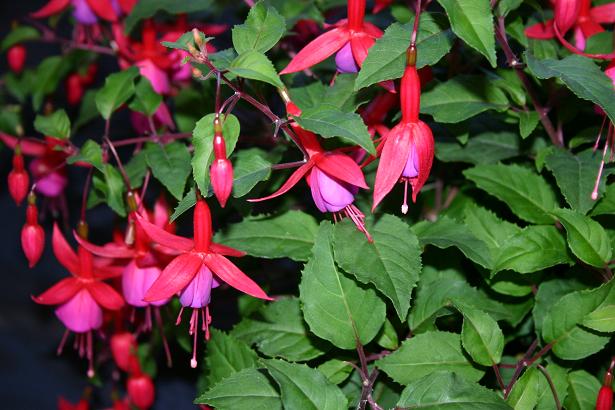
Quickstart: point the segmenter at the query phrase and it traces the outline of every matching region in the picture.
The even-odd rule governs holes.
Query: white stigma
[[[404,204],[401,206],[401,210],[404,215],[407,214],[409,208],[407,204]]]

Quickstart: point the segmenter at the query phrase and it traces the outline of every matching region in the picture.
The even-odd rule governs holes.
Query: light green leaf
[[[464,171],[464,175],[490,194],[505,202],[517,216],[529,222],[547,224],[553,223],[553,218],[550,214],[558,205],[554,192],[544,179],[530,170],[516,165],[495,164],[497,165],[480,165]]]
[[[148,143],[145,148],[146,158],[148,165],[152,171],[154,177],[160,181],[176,199],[181,199],[183,195],[186,181],[190,173],[190,154],[187,148],[183,143],[178,142],[175,142],[162,146],[155,143]]]
[[[162,102],[163,99],[161,95],[155,92],[149,80],[145,77],[141,77],[138,82],[135,88],[135,99],[129,104],[129,108],[135,111],[137,111],[147,116],[153,116]]]
[[[582,323],[585,326],[591,329],[601,332],[615,332],[615,304],[607,304],[609,305],[602,306],[593,311],[585,317]]]
[[[106,200],[109,206],[119,215],[123,217],[126,216],[124,201],[124,193],[126,188],[120,172],[111,165],[109,164],[105,164],[103,171],[106,187]]]
[[[68,139],[70,136],[71,125],[70,120],[64,110],[60,109],[47,116],[37,115],[34,122],[34,128],[39,132],[47,136],[62,139]]]
[[[493,17],[489,0],[437,0],[444,9],[449,18],[453,32],[458,36],[466,43],[485,56],[490,63],[492,67],[496,68],[495,38]]]
[[[100,171],[104,173],[102,154],[102,150],[99,144],[89,138],[83,145],[78,152],[67,159],[67,164],[73,164],[79,161],[88,163],[92,165]]]
[[[462,314],[464,318],[461,335],[461,339],[463,347],[470,355],[475,362],[485,366],[491,366],[500,362],[504,346],[504,336],[496,321],[488,314],[480,310],[472,308],[459,302],[455,302],[455,306]]]
[[[535,304],[532,313],[537,334],[541,335],[543,321],[552,306],[565,295],[571,292],[587,288],[582,283],[576,280],[568,278],[558,278],[542,282],[538,287],[538,291],[535,296]]]
[[[540,384],[540,378],[541,376],[539,372],[536,368],[530,367],[525,372],[517,381],[514,385],[506,401],[516,410],[530,410],[534,409],[538,402],[539,393],[538,389]]]
[[[257,148],[249,148],[251,149],[242,150],[234,155],[234,159],[233,172],[234,176],[233,185],[233,197],[238,198],[243,196],[249,193],[255,185],[262,181],[269,179],[271,172],[271,164],[266,158],[266,152]]]
[[[285,19],[279,14],[275,8],[267,6],[264,1],[260,1],[251,7],[246,20],[244,24],[234,26],[232,30],[232,37],[233,45],[236,50],[240,54],[250,50],[255,50],[263,54],[274,47],[286,31],[286,26]]]
[[[331,359],[319,365],[317,369],[331,382],[335,384],[339,384],[346,380],[350,375],[353,370],[351,366],[348,362],[336,359]]]
[[[103,118],[107,120],[111,117],[111,114],[130,98],[135,92],[134,80],[138,77],[139,71],[137,67],[129,67],[131,68],[109,75],[105,80],[105,84],[97,93],[95,98],[96,106]]]
[[[258,367],[258,357],[254,351],[249,348],[246,344],[219,330],[215,329],[211,329],[211,337],[207,343],[206,364],[208,386],[214,386],[219,382],[231,375],[245,369]]]
[[[357,341],[365,345],[375,337],[384,323],[386,306],[373,289],[361,286],[338,270],[335,265],[332,248],[333,226],[328,222],[322,222],[318,231],[311,256],[304,268],[300,285],[300,297],[303,304],[304,317],[312,332],[322,338],[330,341],[335,345],[343,349],[355,349]]]
[[[586,410],[595,408],[597,393],[599,391],[601,384],[595,377],[584,370],[576,370],[568,373],[568,395],[564,402],[565,410]]]
[[[612,251],[609,239],[605,231],[599,223],[588,217],[567,209],[552,210],[552,214],[557,217],[566,230],[567,234],[568,244],[573,253],[581,260],[590,265],[597,267],[602,267],[611,260]]]
[[[318,227],[314,217],[299,211],[289,211],[281,215],[275,216],[264,215],[248,218],[239,223],[231,224],[222,231],[216,234],[215,241],[244,251],[253,256],[264,258],[280,258],[287,257],[294,260],[303,261],[308,259]]]
[[[278,88],[283,88],[284,85],[270,60],[263,54],[253,50],[249,50],[241,54],[234,59],[228,68],[230,72],[240,77],[268,83]]]

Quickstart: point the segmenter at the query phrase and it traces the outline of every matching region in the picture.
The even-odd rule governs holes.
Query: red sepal
[[[240,291],[254,297],[266,300],[272,300],[258,285],[231,262],[222,255],[214,254],[207,254],[203,261],[208,268],[217,276],[222,280],[231,286]]]
[[[331,176],[360,188],[369,189],[362,172],[360,168],[354,160],[345,154],[338,152],[332,152],[316,157],[315,161],[318,168]]]
[[[185,253],[177,257],[171,261],[146,293],[144,300],[150,302],[168,298],[185,288],[194,277],[201,266],[203,262],[202,256],[196,253]]]
[[[111,22],[115,22],[118,20],[118,16],[117,16],[110,0],[86,0],[91,9],[95,12],[94,13],[103,19]]]
[[[79,261],[76,254],[67,242],[57,225],[57,223],[54,223],[52,238],[52,247],[54,254],[61,265],[65,267],[70,273],[76,276],[79,276]]]
[[[114,289],[109,285],[105,283],[97,281],[98,282],[91,282],[87,283],[86,287],[90,294],[96,301],[99,304],[103,307],[109,310],[118,310],[124,305],[124,301],[121,295]]]
[[[76,278],[70,277],[72,278],[66,278],[61,280],[37,297],[33,296],[32,299],[37,303],[45,305],[56,305],[64,303],[74,296],[77,292],[83,288],[83,284]]]
[[[413,202],[416,202],[416,198],[419,192],[429,177],[434,155],[434,140],[431,130],[427,124],[421,121],[417,122],[419,123],[413,124],[412,139],[419,161],[418,177],[411,179],[412,193],[412,198]]]
[[[610,3],[599,5],[590,9],[590,16],[595,22],[605,24],[610,24],[615,22],[615,2],[610,2]]]
[[[350,39],[350,32],[344,28],[336,28],[319,36],[306,45],[291,61],[285,69],[280,72],[280,74],[287,74],[301,71],[318,63],[324,60],[333,54],[346,44]]]
[[[0,132],[0,140],[9,147],[14,149],[18,142],[19,143],[22,154],[29,156],[42,156],[46,151],[46,144],[43,142],[35,139],[29,138],[23,138],[18,140],[16,137]]]
[[[244,252],[228,246],[212,242],[209,248],[209,250],[213,253],[215,253],[227,256],[236,257],[242,257],[246,255],[246,253]]]
[[[533,39],[540,39],[544,40],[554,38],[555,34],[553,27],[553,20],[551,19],[544,22],[538,23],[528,27],[524,30],[527,37]]]
[[[45,18],[58,13],[65,9],[70,4],[70,0],[50,0],[47,4],[40,9],[35,12],[31,13],[31,17],[36,18]]]
[[[109,243],[103,246],[95,245],[86,240],[81,238],[77,233],[78,232],[73,231],[74,236],[77,242],[87,250],[93,254],[99,256],[107,258],[117,258],[122,259],[131,258],[135,255],[135,251],[131,249],[126,246],[113,243]]]
[[[143,217],[137,214],[136,219],[139,224],[150,238],[153,241],[163,246],[174,249],[186,252],[194,248],[194,242],[190,239],[172,234],[157,226],[149,222]]]
[[[352,36],[350,40],[351,47],[353,56],[355,60],[359,67],[361,67],[364,61],[367,56],[369,48],[373,46],[375,42],[374,38],[363,33],[359,33]]]
[[[268,196],[260,198],[252,199],[247,200],[250,202],[258,202],[268,200],[274,198],[283,194],[290,190],[293,186],[297,184],[314,165],[314,161],[310,160],[293,172],[287,181],[274,193]]]

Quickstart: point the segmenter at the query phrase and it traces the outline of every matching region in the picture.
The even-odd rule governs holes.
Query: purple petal
[[[88,5],[86,0],[71,0],[74,8],[73,13],[74,18],[80,23],[86,25],[97,24],[98,19],[94,12]]]
[[[195,276],[185,289],[180,293],[180,302],[183,307],[201,308],[207,306],[210,301],[212,287],[216,287],[220,284],[214,280],[211,271],[203,264]]]
[[[86,289],[82,289],[68,301],[57,308],[55,312],[57,316],[68,329],[76,333],[82,333],[99,328],[102,324],[102,310],[90,294]]]
[[[149,303],[143,300],[146,292],[160,275],[161,271],[158,267],[154,267],[140,268],[136,265],[135,261],[131,261],[124,270],[122,276],[122,291],[127,304],[137,307],[144,307],[149,305],[160,306],[166,304],[169,300],[168,298]]]
[[[416,151],[416,147],[413,145],[411,145],[409,155],[406,163],[404,168],[402,172],[402,176],[409,178],[414,178],[418,176],[419,172],[419,159]]]
[[[67,185],[67,177],[57,172],[52,172],[36,180],[36,191],[44,196],[51,198],[57,197],[63,193]]]
[[[342,73],[355,73],[359,71],[359,68],[355,61],[352,50],[350,42],[349,42],[337,52],[335,59],[337,70]]]
[[[311,175],[312,195],[317,206],[322,212],[336,212],[353,203],[354,197],[358,190],[355,186],[348,184],[330,176],[316,167],[314,167]]]

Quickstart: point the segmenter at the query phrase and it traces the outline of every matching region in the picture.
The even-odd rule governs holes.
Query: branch
[[[537,367],[542,373],[545,377],[548,383],[552,393],[556,406],[557,410],[561,410],[562,408],[561,404],[559,400],[558,395],[553,382],[549,374],[546,369],[542,365],[538,364]]]

